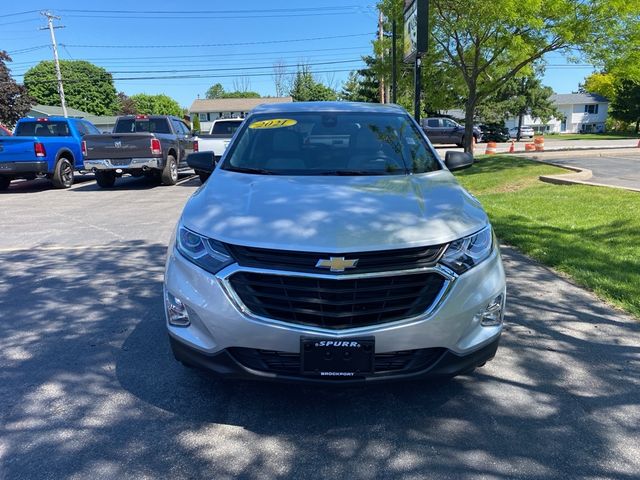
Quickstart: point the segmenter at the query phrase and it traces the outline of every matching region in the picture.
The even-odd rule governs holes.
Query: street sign
[[[428,44],[428,0],[405,0],[404,19],[404,38],[403,53],[405,62],[414,62],[417,56],[426,53]]]

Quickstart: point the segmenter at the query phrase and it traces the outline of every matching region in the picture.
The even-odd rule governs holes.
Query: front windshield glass
[[[401,175],[434,171],[441,168],[437,159],[411,121],[407,114],[326,112],[318,113],[298,113],[252,115],[244,124],[237,140],[227,156],[221,168],[225,170],[261,174],[298,175]]]

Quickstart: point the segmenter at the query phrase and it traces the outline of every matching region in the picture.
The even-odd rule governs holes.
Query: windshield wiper
[[[243,167],[229,167],[231,168],[226,168],[225,170],[242,173],[258,174],[267,175],[271,175],[275,174],[272,171],[264,169],[257,168]]]
[[[334,170],[332,171],[323,171],[315,173],[313,175],[334,176],[368,176],[391,175],[395,173],[391,172],[372,171],[362,170]]]

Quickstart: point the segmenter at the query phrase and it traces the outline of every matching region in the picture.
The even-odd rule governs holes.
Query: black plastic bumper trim
[[[11,162],[0,162],[0,175],[9,175],[31,173],[48,173],[48,165],[47,161],[34,161],[24,162],[15,161]]]
[[[213,355],[206,354],[183,343],[169,335],[172,350],[176,359],[184,364],[202,369],[213,373],[221,377],[233,379],[247,379],[296,383],[347,385],[391,381],[451,377],[461,374],[475,367],[480,366],[494,357],[500,341],[500,337],[483,347],[467,355],[458,355],[448,350],[435,362],[426,369],[409,373],[388,373],[355,378],[322,378],[310,376],[294,375],[284,375],[255,370],[246,367],[240,363],[228,352],[224,350]]]

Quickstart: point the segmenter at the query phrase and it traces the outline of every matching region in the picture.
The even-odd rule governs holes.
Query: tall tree
[[[27,92],[27,90],[23,85],[19,85],[12,77],[6,63],[12,61],[11,57],[4,51],[0,51],[0,123],[12,128],[17,121],[27,113],[31,107],[32,101]]]
[[[533,118],[539,118],[544,124],[553,118],[558,118],[562,115],[550,98],[554,91],[549,87],[543,86],[540,79],[533,74],[527,76],[514,78],[509,81],[493,95],[478,105],[477,111],[485,121],[492,123],[502,123],[509,117],[517,117],[519,130],[523,124],[524,115],[529,115]],[[520,134],[518,130],[517,140],[520,140]]]
[[[294,101],[326,101],[337,100],[337,93],[333,90],[315,79],[309,66],[301,65],[298,70],[294,78],[290,94]]]
[[[177,101],[166,95],[162,94],[155,95],[141,94],[137,94],[130,97],[135,105],[137,113],[144,114],[169,115],[182,116],[182,109]]]
[[[581,85],[581,90],[585,92],[601,95],[611,101],[615,100],[615,78],[613,74],[602,72],[592,74],[586,78],[584,84]]]
[[[625,122],[635,122],[635,134],[640,133],[640,82],[636,82],[631,80],[622,80],[616,83],[615,94],[615,98],[611,105],[611,115],[615,118]]]
[[[207,100],[208,99],[216,99],[221,98],[224,93],[224,88],[221,83],[217,83],[213,85],[212,85],[207,91],[205,95]]]
[[[623,48],[622,39],[628,40],[625,49],[639,51],[640,36],[620,37],[614,34],[623,31],[638,33],[640,21],[637,14],[637,2],[626,2],[619,0],[540,0],[532,1],[512,0],[468,0],[464,2],[449,0],[430,0],[430,44],[431,52],[423,64],[425,68],[444,68],[456,75],[465,99],[465,150],[471,151],[473,121],[478,104],[490,97],[505,83],[514,77],[532,73],[534,64],[542,59],[548,52],[565,51],[571,47],[579,48],[588,59],[604,50],[619,51]],[[401,10],[403,0],[384,0],[380,3],[381,9],[390,4]]]
[[[67,106],[96,115],[109,115],[115,113],[118,109],[118,100],[112,77],[105,69],[86,61],[79,61],[60,60],[60,67],[63,80]],[[24,76],[24,83],[29,93],[37,103],[47,105],[60,105],[60,100],[57,85],[55,69],[53,61],[43,61],[27,71]]]

